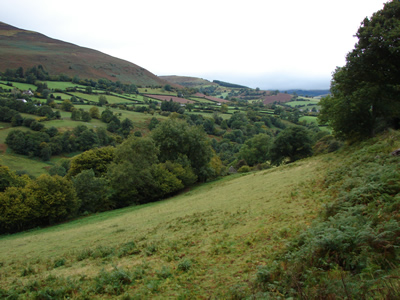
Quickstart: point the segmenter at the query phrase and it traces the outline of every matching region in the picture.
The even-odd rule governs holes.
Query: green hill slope
[[[97,79],[104,78],[113,81],[119,80],[123,83],[133,83],[137,85],[165,85],[166,82],[145,69],[130,62],[113,57],[92,49],[81,47],[73,44],[50,38],[39,33],[20,29],[1,22],[0,23],[0,71],[4,72],[7,68],[14,69],[21,67],[25,70],[33,66],[42,65],[49,74],[64,74],[71,77],[78,76],[83,79]]]
[[[287,165],[244,175],[235,175],[197,186],[175,197],[159,202],[102,213],[52,227],[0,237],[0,297],[45,299],[78,298],[169,299],[240,299],[253,296],[257,299],[266,299],[284,297],[315,299],[398,299],[400,295],[398,262],[400,255],[400,177],[399,167],[400,157],[391,153],[400,147],[400,131],[390,131],[373,139],[347,147],[337,152],[310,158]]]
[[[321,203],[312,197],[315,184],[325,164],[322,159],[317,158],[286,166],[243,176],[235,176],[199,186],[183,194],[161,202],[104,213],[45,229],[2,237],[0,241],[0,284],[7,292],[16,287],[16,292],[32,296],[39,291],[46,291],[59,295],[75,294],[105,297],[111,295],[128,293],[137,297],[162,298],[184,296],[194,298],[226,297],[237,290],[249,292],[258,266],[267,263],[271,254],[283,247],[286,239],[295,234],[313,219]],[[111,277],[125,273],[128,277],[116,284]],[[121,285],[120,288],[110,287],[114,284]],[[98,283],[104,279],[110,283]],[[37,285],[32,291],[32,285]]]

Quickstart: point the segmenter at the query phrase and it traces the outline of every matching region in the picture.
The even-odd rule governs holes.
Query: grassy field
[[[46,83],[49,89],[59,89],[64,90],[68,88],[78,87],[79,88],[85,89],[85,86],[77,84],[70,82],[49,81],[48,81],[46,81]]]
[[[10,87],[5,84],[8,82],[4,81],[0,81],[2,87],[5,88],[11,89],[14,87],[19,89],[22,90],[27,90],[32,89],[30,90],[35,91],[37,87],[35,85],[31,84],[15,82],[12,82],[13,86],[13,87]]]
[[[51,161],[47,162],[43,162],[38,158],[33,159],[22,155],[11,154],[7,153],[0,153],[0,165],[8,166],[12,170],[18,172],[18,171],[26,173],[35,177],[37,177],[42,174],[47,173],[47,170],[53,165]]]
[[[40,290],[57,293],[63,285],[74,297],[107,298],[129,294],[134,299],[150,298],[155,299],[184,299],[234,298],[242,293],[250,291],[257,267],[268,262],[274,253],[285,246],[285,238],[296,234],[311,222],[322,203],[317,200],[319,178],[325,168],[326,160],[321,157],[298,162],[287,166],[249,174],[244,176],[236,175],[195,187],[185,193],[161,202],[98,214],[53,227],[0,237],[0,286],[4,289],[16,288],[16,292]],[[126,280],[116,282],[111,278],[123,274],[127,275]]]
[[[294,107],[300,105],[305,107],[309,106],[308,107],[312,108],[314,106],[319,104],[319,100],[307,98],[305,98],[304,101],[294,101],[286,102],[285,105],[290,105],[288,106]]]
[[[138,88],[139,93],[142,94],[161,94],[166,95],[177,96],[177,93],[174,91],[167,91],[162,88]]]
[[[69,94],[73,95],[78,98],[83,98],[81,99],[88,100],[94,102],[98,102],[99,98],[100,95],[91,94],[87,94],[79,92],[70,92]],[[105,95],[108,102],[109,103],[111,104],[116,103],[125,103],[130,104],[134,103],[131,100],[125,99],[112,95]]]

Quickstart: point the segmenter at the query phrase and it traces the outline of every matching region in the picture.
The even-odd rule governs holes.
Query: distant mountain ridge
[[[99,51],[79,46],[59,40],[53,39],[37,32],[20,29],[2,22],[0,22],[0,72],[4,72],[7,68],[14,69],[21,67],[25,70],[33,66],[42,65],[47,72],[51,75],[65,74],[71,77],[78,76],[82,79],[98,79],[102,78],[114,81],[120,81],[123,83],[131,83],[145,86],[158,85],[158,86],[167,84],[167,82],[154,74],[139,66],[132,63],[103,53]]]

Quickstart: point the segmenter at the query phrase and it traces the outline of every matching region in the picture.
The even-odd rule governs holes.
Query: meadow
[[[315,195],[319,193],[319,178],[326,166],[326,158],[313,158],[290,165],[245,175],[234,175],[194,187],[184,193],[160,202],[102,213],[48,228],[0,237],[0,286],[10,294],[14,292],[29,297],[46,294],[67,297],[109,298],[121,295],[126,299],[199,298],[232,298],[251,292],[257,268],[269,262],[275,252],[284,248],[286,239],[295,235],[310,224],[322,204]]]

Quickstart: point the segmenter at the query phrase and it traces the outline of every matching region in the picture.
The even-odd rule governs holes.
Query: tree
[[[91,117],[89,112],[87,111],[82,111],[81,113],[81,117],[82,121],[86,122],[90,122],[92,118]]]
[[[158,149],[153,139],[147,137],[143,138],[139,138],[134,136],[131,136],[115,149],[115,157],[108,169],[107,177],[113,190],[115,191],[114,198],[118,207],[122,207],[127,205],[145,203],[151,201],[150,195],[156,187],[157,183],[155,183],[151,170],[152,165],[157,163]]]
[[[269,149],[271,145],[271,137],[265,134],[258,134],[253,137],[245,142],[245,143],[241,148],[238,155],[238,159],[244,159],[247,163],[247,164],[251,166],[255,165],[259,163],[263,163],[267,161],[269,157]]]
[[[150,131],[152,130],[160,123],[158,119],[154,117],[151,118],[153,119],[151,119],[149,124],[148,127]]]
[[[120,131],[123,136],[127,137],[130,133],[134,126],[132,121],[126,118],[121,122],[120,126],[121,125]]]
[[[62,221],[75,215],[79,208],[80,204],[75,192],[72,182],[63,177],[57,175],[52,176],[44,174],[39,176],[36,180],[32,181],[26,185],[26,188],[30,194],[38,203],[36,210],[38,218],[36,223],[42,225],[50,225]]]
[[[229,108],[228,105],[224,104],[222,104],[220,108],[221,113],[227,113]]]
[[[107,147],[97,148],[86,151],[76,156],[71,160],[69,169],[68,173],[68,177],[76,176],[83,171],[92,169],[94,171],[96,178],[106,174],[109,164],[113,161],[115,148],[110,146]]]
[[[164,90],[167,91],[172,91],[172,86],[170,84],[166,84],[164,87]]]
[[[100,95],[98,99],[98,102],[99,106],[102,106],[108,103],[107,99],[105,95]]]
[[[28,179],[29,178],[25,177],[18,176],[6,166],[4,166],[0,165],[0,192],[4,192],[7,188],[12,187],[21,187],[25,186],[26,183]]]
[[[84,170],[74,177],[72,179],[77,195],[81,202],[79,211],[82,213],[87,212],[96,212],[110,210],[114,205],[110,199],[111,191],[107,180],[103,177],[96,177],[92,168],[88,170]]]
[[[70,112],[74,107],[74,106],[71,101],[71,100],[66,99],[64,100],[63,101],[61,105],[62,110]]]
[[[96,119],[100,119],[100,114],[99,110],[96,106],[92,106],[89,110],[89,111],[91,118]]]
[[[159,124],[152,132],[152,136],[160,150],[159,158],[161,162],[165,162],[169,160],[173,162],[178,162],[185,167],[188,163],[200,180],[205,180],[212,171],[209,167],[209,163],[212,156],[212,148],[206,134],[201,126],[191,126],[184,121],[174,119],[170,119]]]
[[[108,108],[107,108],[102,112],[101,117],[101,121],[107,123],[111,122],[111,121],[113,117],[113,112]]]
[[[82,120],[81,119],[81,111],[78,109],[73,109],[71,113],[71,120],[78,121]]]
[[[270,152],[271,162],[276,165],[280,164],[287,158],[289,158],[289,162],[293,162],[299,159],[312,155],[312,140],[308,130],[303,127],[299,126],[293,126],[287,128],[278,134],[271,147]]]
[[[326,97],[320,101],[321,111],[319,116],[321,123],[330,125],[334,130],[334,134],[338,137],[354,140],[372,136],[378,131],[392,126],[399,127],[400,103],[399,93],[400,71],[400,39],[398,39],[400,28],[400,1],[393,1],[385,4],[383,9],[373,14],[371,19],[365,18],[356,34],[358,41],[354,49],[346,56],[346,65],[335,70],[331,85],[331,96]]]
[[[36,220],[37,216],[36,212],[38,204],[36,200],[29,192],[26,188],[16,187],[10,187],[4,192],[0,194],[0,233],[11,233],[21,231],[36,226]]]

